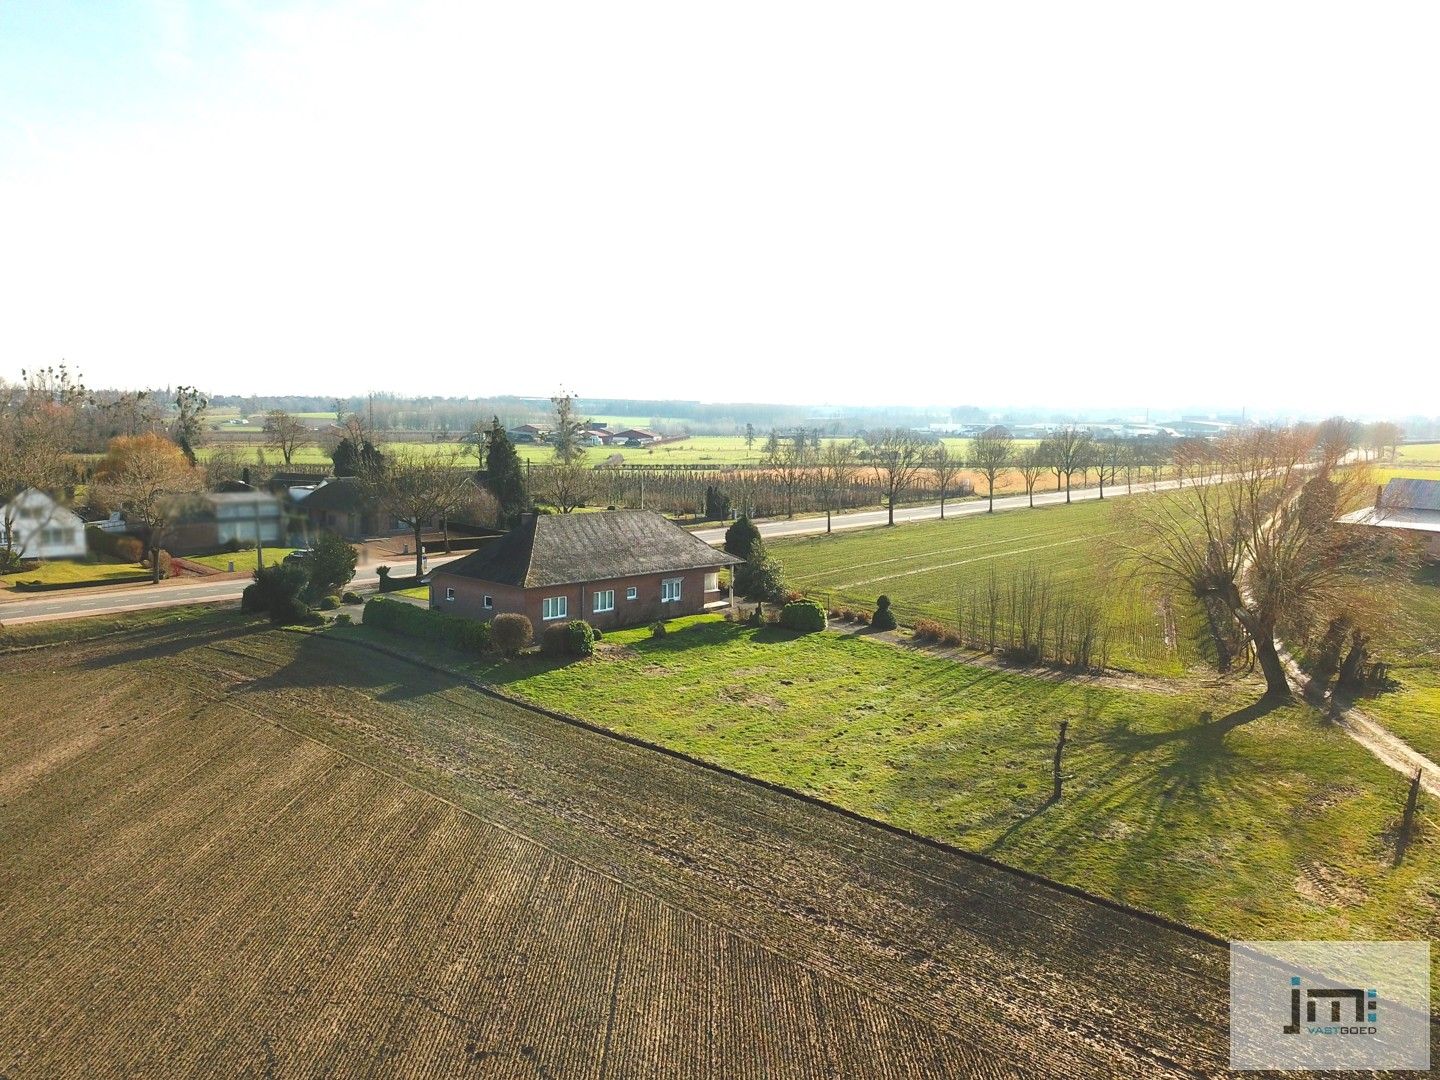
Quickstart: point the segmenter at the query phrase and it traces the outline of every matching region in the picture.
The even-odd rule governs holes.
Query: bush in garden
[[[244,612],[269,614],[272,623],[281,624],[307,621],[310,610],[301,598],[308,584],[308,574],[303,566],[281,563],[255,570],[252,576],[252,582],[242,593],[241,608]]]
[[[755,545],[760,542],[760,534],[758,529],[747,515],[743,515],[727,528],[723,547],[726,552],[747,561],[751,559]]]
[[[337,614],[333,621],[335,625],[351,625],[353,621],[351,614],[347,612],[342,612]]]
[[[882,594],[877,600],[876,610],[870,620],[870,625],[876,629],[883,630],[894,630],[897,626],[897,622],[891,607],[890,597]]]
[[[491,643],[496,650],[507,656],[514,656],[530,645],[533,639],[533,627],[528,617],[517,613],[503,613],[494,617],[490,624],[491,630]]]
[[[824,630],[826,626],[826,613],[824,607],[816,601],[804,599],[797,599],[786,604],[780,614],[780,622],[785,628],[803,633],[811,633]]]
[[[340,597],[334,594],[330,594],[321,598],[317,605],[319,609],[328,611],[337,609],[340,605]]]
[[[570,656],[584,657],[593,655],[595,642],[598,634],[590,624],[583,620],[573,620],[565,624],[567,639],[567,650]]]
[[[120,536],[115,539],[113,547],[115,557],[124,562],[139,563],[145,555],[143,543],[137,538],[132,536]]]
[[[315,541],[312,551],[305,561],[310,577],[310,594],[318,596],[336,593],[353,578],[357,559],[356,550],[350,543],[334,533],[324,533]]]
[[[664,621],[656,621],[650,626],[652,638],[662,638],[666,636],[668,632]]]
[[[341,597],[342,603],[349,605],[353,605],[362,603],[362,597],[356,592],[346,590]]]
[[[940,642],[947,632],[945,626],[936,620],[925,618],[916,620],[914,627],[914,637],[917,641],[926,642]]]

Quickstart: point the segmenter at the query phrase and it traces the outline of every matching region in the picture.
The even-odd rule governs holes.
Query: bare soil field
[[[861,1077],[1222,1075],[1225,1069],[1226,953],[1215,943],[766,789],[482,695],[449,677],[319,635],[285,633],[216,612],[178,625],[0,656],[0,1072],[6,1077],[141,1075],[358,1075],[522,1077]]]

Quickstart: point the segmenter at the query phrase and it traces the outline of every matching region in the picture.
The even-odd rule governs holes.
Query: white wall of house
[[[29,559],[58,559],[83,557],[87,552],[83,521],[79,516],[44,493],[32,488],[21,492],[11,502],[0,508],[0,542],[19,551],[21,557]]]

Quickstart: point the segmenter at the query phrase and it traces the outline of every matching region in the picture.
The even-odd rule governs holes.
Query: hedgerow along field
[[[1213,943],[786,796],[478,693],[458,679],[319,633],[281,632],[227,613],[176,614],[104,625],[98,638],[6,654],[0,676],[0,851],[9,900],[0,928],[0,1071],[12,1078],[114,1072],[141,1075],[325,1074],[687,1077],[862,1077],[1224,1075],[1225,951]],[[54,626],[7,632],[6,647],[58,640]]]
[[[1013,577],[1032,571],[1051,580],[1056,595],[1099,605],[1109,628],[1108,665],[1156,675],[1177,675],[1204,657],[1203,620],[1192,601],[1157,586],[1115,554],[1125,526],[1117,517],[1115,503],[1088,501],[1068,505],[1017,510],[768,542],[767,550],[783,564],[786,584],[833,607],[872,610],[879,594],[889,595],[902,625],[927,617],[949,626],[970,625],[977,616],[988,623],[988,588],[992,572],[1003,589]],[[999,634],[1006,638],[1012,625],[1002,600]]]

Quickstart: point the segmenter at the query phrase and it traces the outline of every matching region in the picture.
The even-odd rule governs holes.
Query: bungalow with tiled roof
[[[538,632],[549,622],[582,618],[603,630],[700,612],[724,603],[718,580],[719,570],[742,561],[702,541],[653,511],[622,510],[558,515],[528,514],[505,536],[477,552],[434,570],[430,585],[430,607],[483,621],[506,611],[527,615]]]

